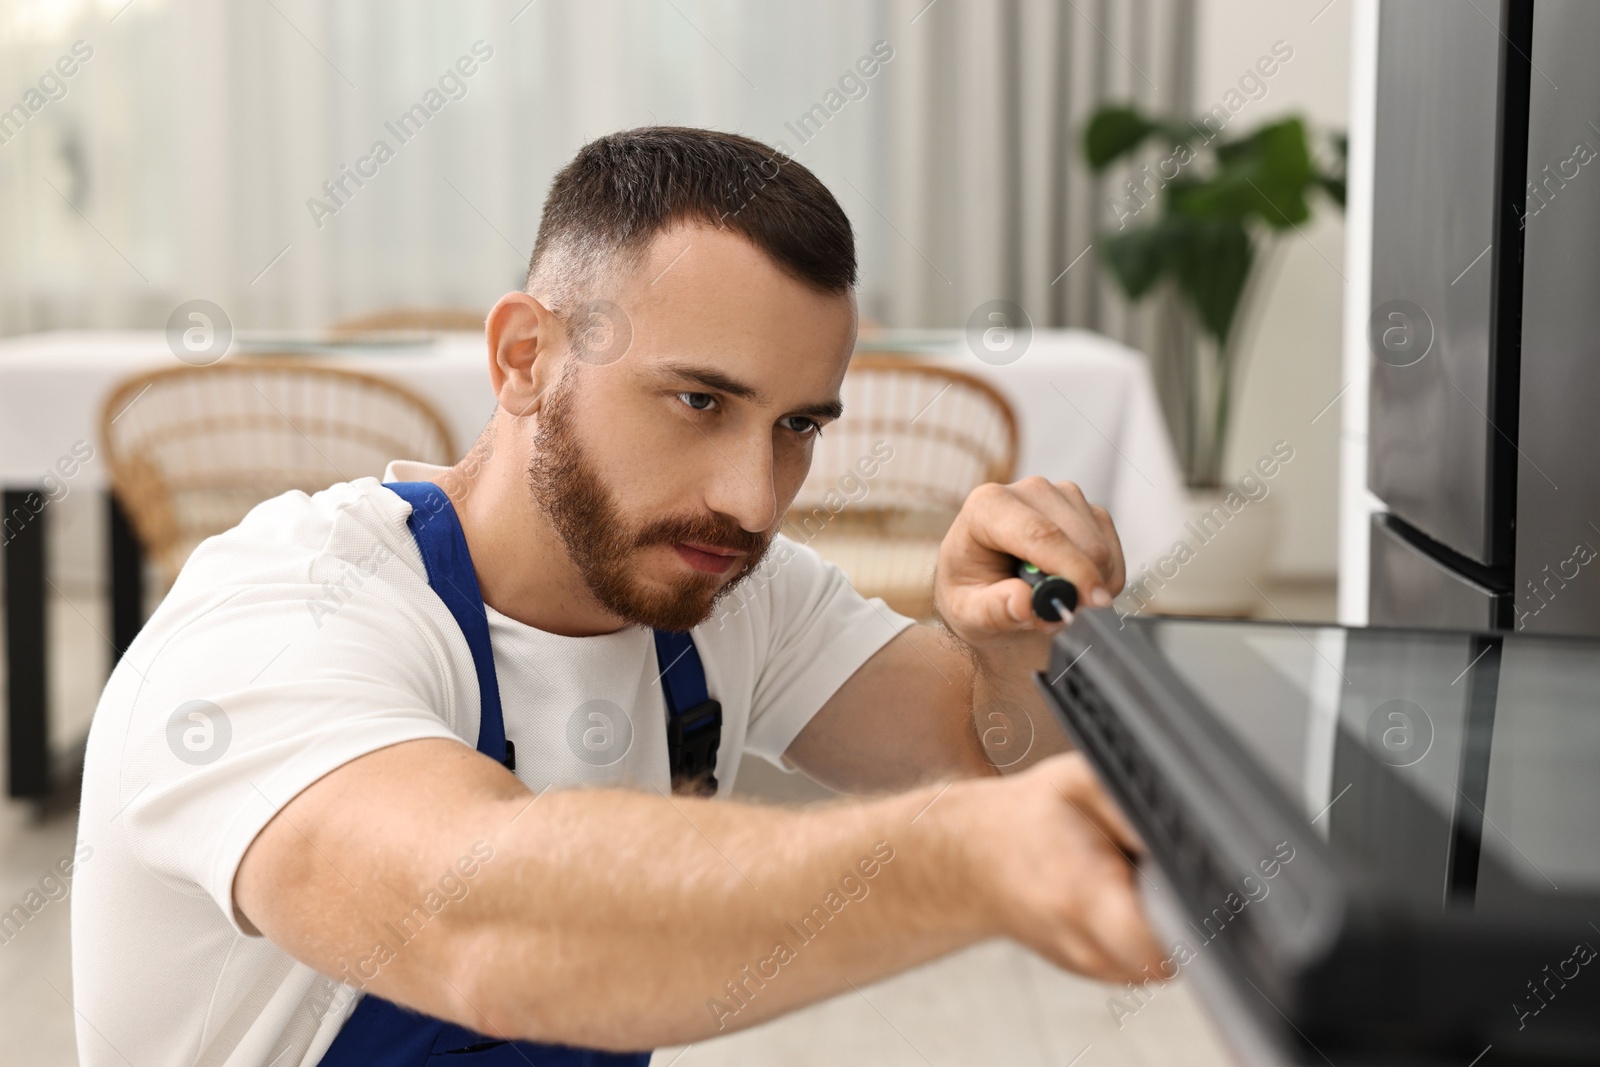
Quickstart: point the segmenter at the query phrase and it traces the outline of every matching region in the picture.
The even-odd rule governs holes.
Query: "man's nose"
[[[721,445],[706,499],[709,509],[733,517],[744,530],[752,532],[767,531],[777,522],[777,499],[774,481],[774,457],[770,441],[746,441]]]

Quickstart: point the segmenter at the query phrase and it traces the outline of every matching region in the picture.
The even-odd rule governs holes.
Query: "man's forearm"
[[[989,936],[1011,936],[1065,967],[1115,982],[1161,958],[1139,919],[1126,858],[1111,842],[1129,837],[1082,760],[1053,760],[1011,779],[964,779],[868,802],[850,801],[797,810],[617,791],[573,790],[534,795],[499,764],[455,741],[431,738],[391,745],[349,762],[294,796],[259,832],[238,867],[233,893],[240,922],[310,967],[408,1007],[488,1034],[615,1049],[639,1049],[713,1036],[850,989]]]
[[[937,781],[992,775],[996,772],[980,741],[972,712],[972,660],[967,646],[946,629],[920,625],[907,628],[886,644],[835,693],[788,747],[786,758],[817,781],[840,792],[865,793],[906,790]]]
[[[453,950],[469,956],[472,966],[448,969],[477,976],[468,997],[481,1031],[618,1050],[690,1042],[761,1021],[1001,932],[959,849],[962,787],[958,782],[876,801],[794,810],[616,792],[569,792],[546,796],[506,826],[492,837],[496,856],[454,920]]]
[[[1010,644],[990,649],[970,651],[973,665],[972,708],[978,733],[990,760],[1003,773],[1013,773],[1051,755],[1066,751],[1073,747],[1035,685],[1034,674],[1048,667],[1049,642],[1047,635],[1029,635]]]

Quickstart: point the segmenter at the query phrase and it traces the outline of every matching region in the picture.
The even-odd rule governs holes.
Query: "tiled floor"
[[[76,1064],[69,958],[69,904],[66,898],[46,904],[21,930],[0,946],[0,1032],[7,1044],[0,1061],[42,1067],[69,1067]],[[39,885],[40,878],[58,859],[72,854],[76,822],[72,813],[63,813],[41,824],[36,821],[31,810],[7,801],[0,816],[0,910],[8,911]]]
[[[756,1028],[682,1049],[660,1050],[652,1062],[680,1067],[758,1064],[773,1067],[867,1063],[881,1065],[1035,1064],[1048,1067],[1162,1064],[1211,1065],[1229,1062],[1213,1029],[1180,979],[1120,1026],[1106,1005],[1112,989],[1063,973],[1012,943],[990,942]],[[38,1067],[71,1067],[76,1064],[70,979],[67,900],[47,903],[16,936],[0,945],[0,1032],[5,1043],[4,1062]],[[64,740],[86,724],[105,672],[104,605],[70,589],[52,607],[58,737]],[[72,851],[76,818],[69,809],[41,818],[31,807],[0,800],[0,909],[7,910],[33,888],[50,865]],[[740,790],[775,799],[801,800],[818,794],[803,779],[766,769],[760,761],[750,761]],[[1300,618],[1331,618],[1332,586],[1313,583],[1274,594],[1274,601]]]

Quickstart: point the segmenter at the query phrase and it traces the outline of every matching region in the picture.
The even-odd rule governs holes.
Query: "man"
[[[109,681],[90,732],[80,836],[94,851],[81,865],[72,913],[78,1038],[84,1064],[304,1064],[464,1062],[643,1063],[626,1053],[744,1027],[986,938],[1005,935],[1080,973],[1119,982],[1159,959],[1131,886],[1133,837],[1076,754],[1036,758],[1065,747],[1030,684],[1056,627],[1037,621],[1007,559],[1018,555],[1073,580],[1089,605],[1107,605],[1124,578],[1112,520],[1070,484],[985,485],[971,494],[940,549],[935,599],[946,629],[918,625],[855,593],[838,570],[776,532],[839,401],[856,327],[854,237],[838,203],[806,168],[745,137],[655,127],[608,136],[586,146],[552,185],[524,291],[503,296],[487,317],[489,376],[499,407],[476,447],[452,470],[396,461],[385,475],[264,502],[236,528],[201,545]],[[678,719],[700,673],[723,718],[714,763],[679,785],[727,793],[746,750],[867,798],[794,811],[673,793],[673,760],[693,768],[696,724]],[[997,706],[1023,709],[1039,732],[1032,769],[999,779],[973,722]],[[720,600],[744,578],[741,610],[706,626]]]

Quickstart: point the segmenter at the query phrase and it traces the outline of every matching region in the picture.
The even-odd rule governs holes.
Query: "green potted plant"
[[[1226,133],[1213,117],[1192,121],[1147,115],[1132,106],[1113,105],[1099,108],[1086,127],[1082,144],[1086,161],[1096,174],[1154,144],[1162,152],[1130,173],[1120,200],[1113,199],[1117,228],[1100,234],[1095,245],[1108,275],[1130,301],[1139,302],[1161,291],[1171,292],[1201,336],[1173,371],[1180,386],[1175,404],[1168,390],[1167,416],[1184,474],[1201,512],[1208,512],[1225,492],[1223,464],[1237,392],[1247,322],[1253,318],[1264,249],[1309,221],[1318,197],[1344,208],[1346,140],[1341,133],[1329,134],[1331,163],[1325,167],[1316,159],[1305,124],[1298,116],[1280,119],[1241,133]],[[1211,604],[1184,605],[1184,609],[1247,610],[1254,594],[1234,575],[1231,596],[1210,592]],[[1259,521],[1257,538],[1232,537],[1232,554],[1259,564],[1270,551],[1271,530]],[[1220,552],[1212,551],[1208,572],[1226,571]]]

